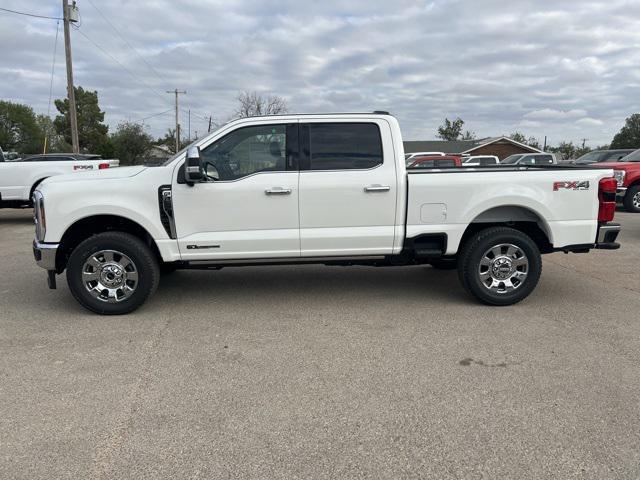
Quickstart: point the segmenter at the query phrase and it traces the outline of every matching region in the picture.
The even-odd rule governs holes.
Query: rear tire
[[[628,188],[623,201],[623,205],[627,211],[635,213],[640,213],[640,184],[638,185],[634,185]]]
[[[130,234],[121,232],[106,232],[91,237],[79,244],[71,254],[67,267],[67,281],[74,298],[85,308],[95,313],[107,315],[114,315],[130,313],[140,307],[156,290],[159,282],[160,274],[158,262],[150,248],[138,238]]]
[[[526,298],[536,287],[540,277],[542,264],[539,249],[530,237],[515,229],[504,227],[492,227],[481,231],[469,238],[461,249],[458,268],[459,278],[465,289],[481,302],[489,305],[498,306],[512,305]]]

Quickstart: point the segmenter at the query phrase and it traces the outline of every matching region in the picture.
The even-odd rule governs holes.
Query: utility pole
[[[180,91],[176,89],[172,91],[166,91],[166,93],[175,93],[175,142],[176,154],[180,149],[180,136],[179,113],[179,105],[178,94],[187,94],[186,90]]]
[[[211,131],[212,120],[212,116],[210,116],[209,119],[208,128],[207,132],[210,133]]]
[[[582,147],[583,151],[585,147],[585,144],[588,139],[584,138],[582,140]]]
[[[547,152],[546,151],[547,147],[547,138],[546,134],[544,138],[544,142],[543,151]]]
[[[189,144],[191,141],[191,127],[190,123],[191,113],[190,109],[188,109],[188,138]]]
[[[78,16],[75,0],[70,7],[67,0],[62,0],[63,12],[64,33],[67,79],[67,84],[70,124],[73,153],[80,153],[77,118],[77,112],[73,79],[72,60],[70,38],[70,22],[77,22]]]

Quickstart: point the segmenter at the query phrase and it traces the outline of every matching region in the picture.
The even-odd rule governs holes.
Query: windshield
[[[520,154],[514,154],[516,155],[512,155],[502,160],[500,163],[505,164],[514,164],[524,155]]]
[[[587,164],[592,163],[599,162],[603,153],[604,152],[596,151],[592,151],[578,158],[575,162],[577,164]]]
[[[640,149],[624,157],[619,160],[621,162],[640,162]]]

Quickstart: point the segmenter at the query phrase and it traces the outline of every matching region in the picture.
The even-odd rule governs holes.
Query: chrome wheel
[[[527,277],[529,270],[529,261],[523,250],[519,247],[512,244],[500,244],[492,247],[485,252],[481,258],[478,272],[480,280],[484,287],[493,292],[501,294],[509,293],[519,288],[524,282]]]
[[[633,196],[632,201],[633,206],[637,209],[640,209],[640,191],[639,191]]]
[[[110,303],[116,303],[127,299],[134,293],[138,285],[138,271],[136,266],[129,257],[115,250],[102,250],[91,255],[84,263],[82,269],[82,282],[89,293],[98,300]]]

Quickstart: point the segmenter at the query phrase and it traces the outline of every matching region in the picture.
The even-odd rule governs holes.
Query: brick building
[[[501,160],[513,154],[524,153],[540,153],[541,150],[505,137],[493,137],[475,140],[443,141],[404,141],[404,147],[405,153],[426,152],[441,152],[451,154],[486,155],[495,155]]]

